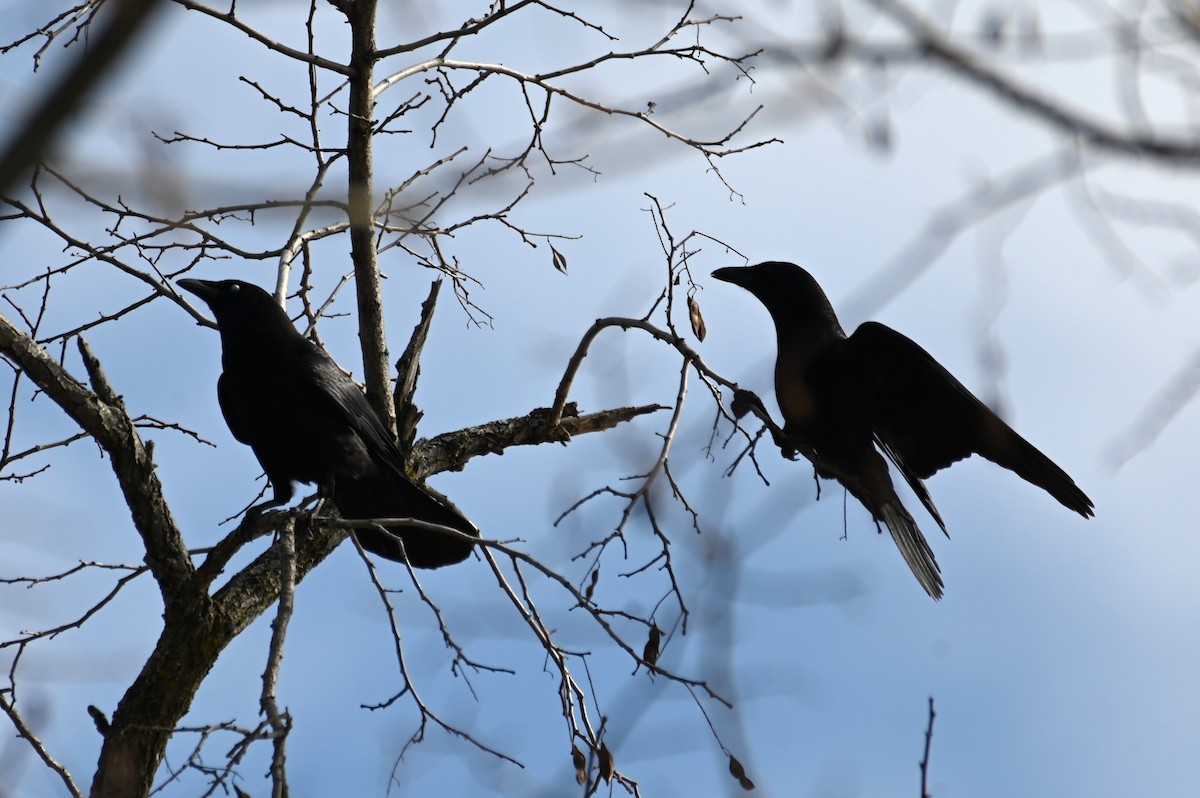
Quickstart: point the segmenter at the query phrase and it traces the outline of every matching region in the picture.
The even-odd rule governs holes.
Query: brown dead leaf
[[[615,772],[614,759],[606,744],[602,743],[599,752],[599,769],[600,775],[606,783],[610,782]]]
[[[687,304],[691,326],[694,333],[699,341],[703,342],[706,336],[706,326],[699,307],[698,303],[693,296],[687,296]]]
[[[548,244],[552,253],[552,261],[555,269],[564,274],[567,274],[567,261],[564,255],[560,252],[551,244]]]
[[[575,769],[577,783],[581,785],[585,784],[587,780],[587,766],[586,759],[584,755],[577,746],[573,744],[571,753],[573,765]]]
[[[648,639],[645,645],[642,658],[649,666],[655,666],[657,662],[660,651],[661,635],[661,630],[653,623],[649,631]]]
[[[742,765],[738,759],[731,754],[729,757],[729,768],[730,772],[738,781],[741,787],[747,791],[755,790],[755,784],[748,778]]]

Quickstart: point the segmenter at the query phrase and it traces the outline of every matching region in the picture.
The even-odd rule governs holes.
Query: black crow
[[[774,321],[777,334],[776,397],[785,422],[784,435],[813,458],[818,475],[839,480],[887,528],[922,587],[936,600],[942,596],[943,581],[931,548],[895,492],[883,454],[893,463],[943,531],[947,529],[921,479],[976,453],[1012,471],[1084,517],[1093,516],[1093,504],[1065,472],[1003,422],[914,341],[881,324],[866,321],[847,337],[821,287],[807,271],[792,263],[768,262],[753,266],[718,269],[712,276],[745,288],[764,304]]]
[[[404,455],[357,385],[340,369],[329,355],[298,332],[282,308],[269,293],[252,284],[237,280],[211,281],[184,279],[177,284],[204,300],[214,314],[221,337],[223,370],[217,386],[221,410],[234,437],[251,447],[273,486],[274,498],[250,509],[256,513],[288,503],[293,494],[293,482],[316,483],[321,496],[333,499],[343,517],[350,519],[411,518],[456,529],[475,538],[480,534],[473,524],[451,505],[406,476]],[[356,531],[364,548],[385,558],[428,569],[460,562],[470,555],[474,543],[443,534],[400,525],[388,530],[403,540],[403,549],[393,537],[371,528]]]

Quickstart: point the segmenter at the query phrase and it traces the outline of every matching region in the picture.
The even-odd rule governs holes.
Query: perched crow
[[[218,383],[218,398],[224,416],[234,437],[251,447],[273,486],[274,498],[250,509],[255,513],[287,503],[293,495],[293,482],[316,483],[322,496],[332,497],[343,517],[351,519],[410,518],[446,526],[478,538],[477,528],[455,508],[408,479],[404,470],[404,458],[391,435],[354,382],[342,372],[330,356],[299,333],[274,298],[259,287],[239,280],[211,281],[184,279],[177,284],[205,301],[214,314],[221,335],[223,372]],[[396,525],[389,530],[404,541],[403,551],[395,540],[377,530],[363,529],[356,531],[365,549],[391,560],[411,563],[414,567],[433,568],[460,562],[470,555],[473,543],[434,532]]]
[[[814,457],[818,475],[839,480],[878,520],[884,523],[919,582],[934,599],[941,598],[943,585],[933,551],[895,492],[882,451],[897,468],[943,531],[947,529],[921,480],[974,452],[1012,471],[1084,517],[1093,516],[1093,504],[1066,473],[1004,423],[915,342],[880,323],[866,322],[847,338],[823,290],[807,271],[791,263],[767,262],[753,266],[718,269],[713,277],[746,288],[768,308],[777,331],[776,395],[785,423],[784,434]]]

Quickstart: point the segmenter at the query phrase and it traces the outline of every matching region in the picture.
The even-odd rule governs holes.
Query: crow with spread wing
[[[811,458],[820,477],[836,479],[886,526],[921,586],[935,599],[942,597],[943,581],[931,548],[894,490],[885,454],[944,532],[946,527],[922,480],[970,454],[980,454],[1046,491],[1061,504],[1087,518],[1093,515],[1093,503],[1065,472],[1002,421],[921,347],[893,329],[875,322],[865,322],[847,337],[823,291],[809,272],[791,263],[769,262],[751,266],[715,270],[713,277],[745,288],[767,307],[777,331],[776,396],[784,421],[783,433]]]

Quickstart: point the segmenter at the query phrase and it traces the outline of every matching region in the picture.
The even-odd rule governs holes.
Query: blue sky
[[[686,127],[768,106],[750,134],[785,142],[720,163],[736,198],[695,157],[630,123],[589,116],[554,131],[564,154],[585,145],[601,175],[544,176],[517,215],[532,228],[580,236],[562,244],[570,275],[555,273],[545,246],[533,251],[494,229],[464,234],[453,244],[466,269],[484,283],[472,296],[495,317],[492,327],[470,326],[445,292],[422,368],[423,436],[547,406],[578,337],[601,315],[643,315],[661,287],[663,267],[644,192],[661,198],[676,234],[700,229],[757,260],[796,260],[822,281],[846,328],[873,317],[913,337],[1076,479],[1095,501],[1097,518],[1085,522],[1015,476],[975,458],[928,481],[954,539],[923,518],[944,574],[947,598],[932,603],[861,507],[828,482],[816,499],[809,467],[760,451],[769,488],[744,465],[725,479],[735,448],[705,454],[715,408],[695,379],[671,463],[704,520],[702,534],[659,492],[692,615],[688,635],[671,637],[662,664],[710,683],[736,704],[732,712],[706,702],[712,725],[764,793],[833,796],[915,795],[929,696],[937,703],[930,790],[934,796],[1191,795],[1200,786],[1196,542],[1190,506],[1197,410],[1187,405],[1155,441],[1117,468],[1110,453],[1187,361],[1196,345],[1195,255],[1186,237],[1148,225],[1116,224],[1139,262],[1116,261],[1098,245],[1080,208],[1087,195],[1197,202],[1192,171],[1088,154],[1088,184],[1073,177],[970,228],[899,294],[880,296],[878,278],[938,211],[1063,146],[1037,124],[941,74],[896,72],[886,100],[871,99],[865,78],[764,74],[752,93],[718,70],[719,95],[669,118]],[[303,95],[304,73],[195,15],[171,11],[149,47],[71,133],[71,157],[130,182],[129,193],[180,188],[190,200],[281,195],[308,178],[278,155],[213,157],[197,148],[155,146],[146,128],[228,138],[274,137],[283,123],[236,76],[247,73],[278,90]],[[481,561],[424,578],[456,633],[478,659],[516,672],[454,677],[432,619],[408,589],[395,599],[426,702],[526,766],[503,764],[435,731],[399,765],[392,794],[563,795],[576,790],[553,678]],[[345,545],[300,586],[279,697],[297,722],[288,753],[296,795],[384,794],[399,748],[416,727],[411,707],[363,711],[399,687],[387,625],[362,565]],[[162,301],[89,338],[131,410],[176,420],[219,445],[214,449],[168,433],[152,435],[168,497],[190,543],[208,546],[221,534],[217,524],[254,497],[258,464],[227,432],[216,405],[217,337]],[[522,538],[527,551],[577,576],[570,555],[617,523],[620,505],[596,501],[555,529],[551,523],[576,498],[648,466],[667,418],[663,413],[608,435],[485,457],[434,479],[491,537]],[[536,587],[565,642],[592,651],[590,672],[618,767],[651,796],[740,793],[702,715],[682,688],[641,674],[544,583]],[[52,751],[88,784],[99,743],[83,707],[113,708],[155,640],[160,609],[151,584],[136,584],[90,625],[32,651],[21,665],[22,695]],[[81,559],[137,562],[139,548],[107,464],[78,443],[42,478],[0,488],[7,514],[3,575],[53,573]],[[742,260],[709,243],[693,262],[709,336],[698,348],[709,365],[772,401],[770,319],[748,294],[705,275]],[[606,332],[586,362],[573,396],[584,409],[673,400],[678,379],[671,353],[644,336]],[[185,723],[254,722],[269,630],[264,618],[223,654]],[[64,621],[103,593],[107,580],[87,576],[66,585],[3,589],[2,637]],[[136,289],[96,266],[57,287],[54,323],[64,328],[116,306]],[[384,258],[392,354],[401,351],[431,277],[394,253]],[[521,126],[503,116],[512,97],[497,89],[449,130],[474,146],[507,146]],[[480,40],[470,54],[534,70],[576,44],[515,30],[503,44]],[[21,275],[64,261],[47,237],[10,225],[0,235],[0,259]],[[1046,85],[1107,115],[1116,106],[1104,66],[1079,83],[1074,68],[1052,71]],[[622,580],[607,566],[598,596],[623,608],[646,611],[662,593],[661,576]],[[683,79],[672,71],[593,87],[636,105]],[[20,51],[0,59],[0,95],[19,100],[37,86]],[[390,148],[380,172],[405,175],[431,155],[420,135]],[[58,410],[43,402],[21,407],[30,441],[67,428]],[[273,263],[204,265],[194,276],[274,282]],[[53,795],[60,785],[24,756],[13,795]],[[356,362],[352,323],[330,320],[321,335],[341,363]],[[865,146],[859,122],[886,112],[894,138],[888,153]],[[345,266],[344,239],[320,247],[328,281]],[[243,788],[264,795],[265,758],[245,766]],[[280,228],[264,222],[244,240],[280,241]],[[982,358],[994,346],[1004,355],[999,375]],[[287,17],[279,4],[264,7],[264,24]],[[839,106],[821,92],[841,88],[852,98]],[[639,520],[630,537],[647,546],[649,528]],[[1162,114],[1182,113],[1164,94]],[[200,793],[192,779],[177,794]]]

